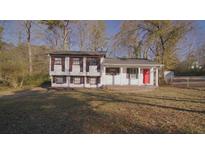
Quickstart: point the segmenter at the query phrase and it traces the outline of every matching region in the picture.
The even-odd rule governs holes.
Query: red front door
[[[143,83],[145,84],[149,84],[150,82],[150,69],[143,69]]]

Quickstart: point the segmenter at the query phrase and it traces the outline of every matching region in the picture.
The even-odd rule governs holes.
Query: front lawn
[[[117,91],[105,89],[86,89],[64,90],[49,90],[40,88],[36,88],[28,90],[0,92],[0,133],[205,133],[205,89],[185,89],[170,87],[161,87],[156,89],[144,91],[129,92],[128,90],[119,90]]]

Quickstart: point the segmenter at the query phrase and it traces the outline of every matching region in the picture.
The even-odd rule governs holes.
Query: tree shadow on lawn
[[[173,87],[183,90],[192,90],[201,91],[205,91],[204,85],[198,86],[193,86],[187,87],[186,85],[182,86],[178,86],[174,85],[176,86],[172,85],[171,87]]]
[[[171,106],[161,105],[156,102],[151,103],[145,102],[140,101],[142,100],[136,99],[130,100],[130,99],[126,97],[126,94],[119,94],[121,93],[115,94],[106,95],[104,94],[94,94],[90,92],[78,91],[85,95],[89,96],[93,96],[97,98],[99,100],[103,101],[108,101],[116,103],[127,103],[139,105],[151,107],[156,107],[164,109],[170,109],[178,111],[189,112],[197,113],[201,114],[205,114],[205,110],[199,110],[187,109]],[[162,99],[165,100],[173,100],[175,99],[169,98],[167,98],[155,97],[139,95],[139,97],[144,98]],[[180,101],[185,101],[183,100],[177,100]],[[196,103],[196,101],[194,101],[192,102]],[[122,95],[123,95],[123,99],[122,100]],[[106,103],[103,104],[107,104],[107,102]],[[101,105],[103,105],[102,103]],[[137,96],[138,98],[138,95]]]
[[[50,93],[38,91],[24,90],[16,93],[12,95],[6,96],[0,98],[0,123],[1,121],[0,129],[0,133],[85,133],[83,129],[83,125],[81,117],[85,114],[91,114],[88,105],[73,98],[68,96],[55,95],[54,93]]]
[[[154,99],[168,100],[172,101],[183,102],[189,102],[194,103],[205,104],[205,100],[203,99],[198,99],[194,98],[196,99],[184,98],[175,97],[167,96],[150,96],[138,94],[137,97],[147,98]]]
[[[36,134],[47,133],[51,134],[74,133],[158,133],[167,132],[160,129],[149,128],[136,124],[130,126],[130,123],[124,118],[117,115],[100,112],[95,111],[89,104],[89,102],[87,99],[83,100],[72,97],[72,92],[71,95],[66,94],[58,94],[54,91],[55,92],[47,92],[26,90],[19,92],[15,92],[14,94],[7,96],[0,97],[0,133],[29,134]]]

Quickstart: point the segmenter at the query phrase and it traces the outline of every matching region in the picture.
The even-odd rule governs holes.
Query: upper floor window
[[[127,68],[127,77],[129,78],[133,78],[134,80],[134,78],[138,79],[138,69],[136,68]]]
[[[62,63],[62,62],[61,58],[55,58],[54,65],[61,65]]]
[[[89,63],[91,65],[97,65],[98,63],[97,59],[95,58],[90,58]]]
[[[78,58],[73,58],[73,65],[80,65],[80,59]]]

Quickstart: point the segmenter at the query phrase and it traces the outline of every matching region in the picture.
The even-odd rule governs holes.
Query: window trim
[[[139,73],[138,68],[127,68],[127,78],[130,79],[139,79]]]
[[[81,84],[81,77],[77,77],[73,77],[73,84]],[[78,79],[79,78],[79,83],[75,81],[77,80],[75,79]]]
[[[54,78],[53,79],[55,84],[65,84],[66,82],[66,76],[54,76]],[[63,80],[60,82],[58,80],[59,78]],[[65,79],[64,80],[64,78],[65,78]]]
[[[90,85],[96,85],[97,83],[97,78],[95,77],[90,77],[89,81]],[[95,79],[95,83],[92,83],[92,79]]]
[[[106,67],[105,71],[106,75],[116,75],[120,74],[120,68],[118,67]],[[109,69],[114,69],[115,70],[113,74],[113,72],[108,72]],[[117,71],[116,72],[116,70],[117,70]]]
[[[97,66],[98,64],[98,59],[96,58],[90,58],[89,61],[89,65],[92,66]]]
[[[72,61],[72,65],[80,65],[80,58],[73,58]],[[78,63],[75,63],[76,62]]]
[[[54,65],[62,65],[62,58],[55,57],[54,60]]]

